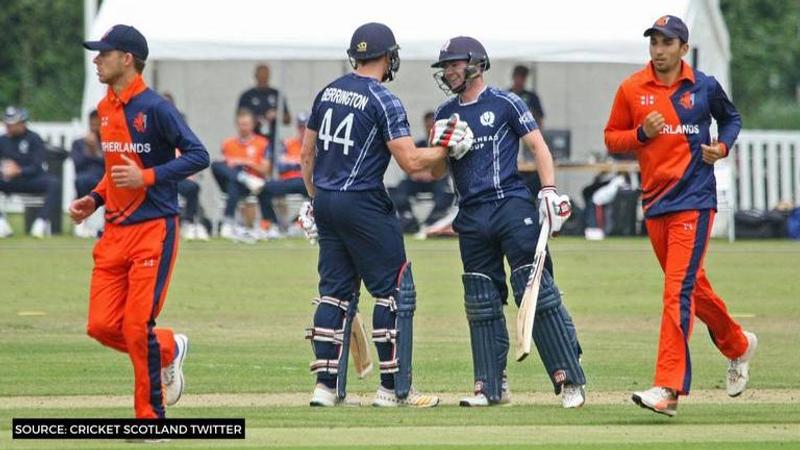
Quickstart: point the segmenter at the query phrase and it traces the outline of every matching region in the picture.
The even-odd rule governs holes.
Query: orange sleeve
[[[628,152],[642,147],[644,142],[639,140],[639,127],[633,123],[629,105],[622,86],[617,91],[611,111],[610,116],[604,131],[605,144],[609,152],[615,153]]]

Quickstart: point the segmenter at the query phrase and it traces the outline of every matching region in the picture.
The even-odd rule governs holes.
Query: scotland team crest
[[[494,125],[495,120],[495,116],[494,112],[490,111],[485,111],[487,112],[482,113],[480,117],[480,121],[482,125],[490,127],[493,127]]]

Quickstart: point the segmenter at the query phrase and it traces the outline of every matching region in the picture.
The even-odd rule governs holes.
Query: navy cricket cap
[[[148,58],[149,51],[146,39],[137,29],[130,25],[117,24],[107,31],[99,41],[87,41],[82,44],[86,49],[98,51],[102,51],[117,50],[132,54],[137,58],[144,61]]]
[[[466,36],[458,36],[447,41],[440,50],[438,61],[431,65],[432,68],[442,68],[445,62],[458,61],[464,60],[471,64],[484,64],[484,70],[489,70],[489,60],[488,55],[483,45],[476,39]]]
[[[653,26],[644,31],[644,36],[648,37],[654,33],[659,32],[669,38],[678,38],[683,42],[688,42],[689,36],[688,28],[680,18],[670,15],[666,15],[659,18],[653,25]]]
[[[15,106],[8,106],[5,110],[3,116],[3,122],[9,125],[27,121],[28,119],[28,112],[24,108],[20,108]]]
[[[387,25],[381,23],[371,22],[359,26],[352,35],[350,45],[347,51],[348,56],[356,60],[366,60],[373,59],[395,50],[399,49],[392,31]]]

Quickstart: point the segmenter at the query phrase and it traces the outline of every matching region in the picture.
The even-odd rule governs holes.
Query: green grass
[[[705,265],[714,287],[744,327],[758,333],[760,343],[750,389],[794,389],[794,403],[757,404],[738,399],[718,404],[686,403],[672,420],[623,404],[591,405],[591,391],[630,391],[651,385],[661,308],[661,273],[648,242],[642,239],[610,240],[598,243],[560,237],[550,246],[556,261],[556,278],[577,324],[590,391],[589,402],[581,411],[561,411],[554,396],[552,404],[479,410],[443,407],[428,411],[377,411],[371,408],[316,410],[302,407],[173,408],[170,417],[246,417],[248,441],[219,443],[226,446],[356,446],[386,443],[396,446],[496,445],[505,447],[529,443],[549,446],[594,444],[590,448],[624,448],[622,444],[647,444],[654,449],[685,442],[694,448],[735,448],[774,447],[780,443],[800,448],[800,410],[797,406],[800,330],[799,276],[800,244],[782,241],[729,243],[714,240]],[[192,350],[186,366],[188,395],[207,393],[309,393],[314,381],[306,369],[312,353],[303,335],[314,311],[309,301],[316,295],[316,249],[297,239],[249,246],[219,242],[183,244],[160,323],[190,335]],[[0,405],[7,396],[130,395],[132,384],[129,359],[94,342],[85,333],[92,242],[60,237],[42,241],[19,237],[0,241],[0,396]],[[415,385],[427,392],[468,393],[472,375],[467,326],[464,316],[457,245],[456,241],[407,241],[418,291],[418,307],[415,319]],[[0,407],[0,449],[12,443],[14,448],[101,448],[103,443],[55,441],[9,441],[10,417],[129,417],[133,412],[127,408],[48,409]],[[693,389],[724,389],[725,359],[714,348],[701,321],[696,321],[692,343]],[[509,362],[510,385],[515,392],[552,392],[538,357],[521,363]],[[378,383],[374,372],[364,380],[350,379],[350,391],[368,396]],[[368,323],[373,301],[365,292],[361,307]],[[213,443],[197,441],[169,445],[209,447]],[[506,308],[510,327],[515,323],[516,307]]]

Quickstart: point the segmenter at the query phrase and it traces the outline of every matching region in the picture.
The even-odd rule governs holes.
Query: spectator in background
[[[204,227],[200,214],[199,200],[200,190],[200,185],[197,180],[198,174],[195,174],[187,178],[178,181],[177,186],[178,193],[184,200],[184,205],[181,215],[181,235],[184,240],[195,240],[208,241],[209,237],[208,230]],[[174,96],[169,92],[164,91],[161,95],[174,106],[176,106]],[[179,111],[184,120],[186,119],[184,114]],[[179,149],[176,149],[176,155],[180,154]]]
[[[85,136],[75,140],[72,144],[70,154],[75,170],[75,180],[76,198],[81,198],[89,194],[102,178],[105,172],[105,166],[103,152],[100,143],[100,120],[96,110],[92,110],[88,115],[89,131]],[[79,237],[93,237],[97,235],[97,231],[91,229],[88,220],[74,226],[74,234]]]
[[[308,196],[302,176],[300,161],[300,153],[308,119],[308,115],[304,111],[297,114],[295,123],[296,134],[293,136],[282,141],[281,151],[277,161],[279,179],[275,180],[267,181],[263,189],[267,196],[271,199],[284,196],[288,194],[300,194],[304,196]]]
[[[540,129],[543,130],[544,126],[544,111],[539,98],[535,92],[526,90],[527,80],[529,75],[529,71],[528,67],[521,65],[516,65],[512,72],[512,84],[509,90],[521,98],[528,107]],[[525,183],[531,191],[535,193],[540,191],[542,186],[537,171],[521,173]],[[521,152],[522,157],[525,158],[528,152]]]
[[[245,91],[240,96],[237,109],[247,109],[251,111],[255,117],[257,122],[255,131],[256,133],[268,138],[270,142],[275,143],[277,136],[277,128],[276,124],[278,115],[278,105],[281,95],[279,91],[269,86],[270,74],[270,69],[268,65],[264,64],[260,64],[256,68],[255,74],[256,86]],[[285,98],[282,98],[283,115],[282,120],[283,125],[289,125],[291,122],[291,116],[289,113],[288,105]]]
[[[227,194],[224,216],[220,234],[223,238],[236,240],[252,238],[256,239],[276,237],[277,227],[271,227],[277,221],[268,192],[264,190],[265,183],[271,173],[270,150],[270,140],[255,133],[255,118],[248,109],[239,109],[236,117],[237,135],[226,139],[222,145],[223,161],[212,162],[212,171],[221,190]],[[235,226],[235,214],[238,202],[249,195],[257,196],[264,224],[252,224],[252,230],[248,230],[244,237]]]
[[[51,213],[60,207],[60,184],[58,179],[45,171],[46,148],[41,136],[27,128],[28,112],[24,109],[10,106],[5,109],[3,119],[6,129],[6,135],[0,137],[0,192],[7,194],[12,193],[41,194],[45,196],[44,204],[32,225],[30,235],[36,238],[42,238],[50,234],[50,224],[48,219]],[[7,237],[13,233],[2,211],[0,211],[0,237]]]
[[[529,74],[529,70],[526,66],[518,65],[514,67],[512,74],[512,86],[508,89],[518,96],[527,104],[541,130],[544,126],[543,122],[545,115],[538,95],[533,91],[526,90],[527,80]]]
[[[437,180],[424,175],[411,175],[400,182],[395,188],[389,189],[392,200],[395,204],[401,222],[401,226],[404,233],[414,233],[420,230],[420,225],[412,213],[410,198],[420,193],[429,193],[433,194],[434,207],[423,223],[423,226],[429,226],[445,216],[452,205],[454,196],[449,191],[449,182],[447,177]],[[426,137],[415,142],[417,147],[428,147],[427,137],[434,124],[434,114],[431,110],[423,115],[423,122]]]

